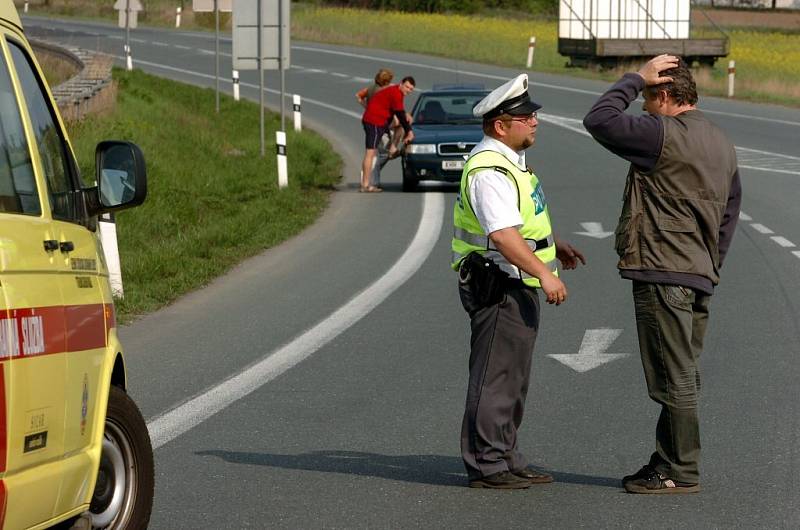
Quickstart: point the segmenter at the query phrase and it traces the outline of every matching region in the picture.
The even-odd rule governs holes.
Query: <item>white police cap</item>
[[[473,108],[474,117],[492,118],[502,114],[519,115],[529,115],[542,107],[531,100],[528,91],[528,74],[521,74],[492,91]]]

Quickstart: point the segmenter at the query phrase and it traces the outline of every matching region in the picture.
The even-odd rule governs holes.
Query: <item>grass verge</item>
[[[261,159],[258,105],[222,96],[220,115],[214,114],[214,90],[201,89],[141,73],[115,69],[114,76],[119,85],[118,105],[112,112],[69,125],[70,134],[84,179],[94,178],[94,148],[103,138],[136,141],[146,156],[148,171],[148,198],[142,206],[119,213],[116,221],[126,298],[117,302],[117,309],[122,322],[171,302],[184,293],[203,286],[242,260],[291,237],[313,222],[326,207],[332,187],[338,180],[343,162],[324,139],[307,130],[301,133],[287,132],[287,151],[289,155],[289,187],[278,190],[274,137],[280,118],[267,113],[267,156]]]

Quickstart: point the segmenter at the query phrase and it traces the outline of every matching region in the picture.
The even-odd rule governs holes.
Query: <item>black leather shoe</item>
[[[507,471],[503,471],[474,480],[469,481],[469,488],[511,489],[522,489],[527,488],[531,485],[530,481],[519,477]]]
[[[532,484],[541,484],[553,482],[553,476],[545,472],[537,470],[529,465],[528,467],[518,470],[512,472],[513,475],[526,480]]]

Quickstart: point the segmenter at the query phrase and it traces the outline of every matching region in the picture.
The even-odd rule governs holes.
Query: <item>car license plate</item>
[[[460,160],[446,160],[442,162],[442,170],[462,170],[464,166],[464,161]]]

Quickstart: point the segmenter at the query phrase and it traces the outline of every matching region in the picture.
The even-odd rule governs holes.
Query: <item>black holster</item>
[[[478,310],[501,302],[505,294],[505,288],[509,279],[508,274],[504,272],[492,261],[485,258],[476,252],[470,252],[462,261],[459,267],[459,288],[462,304],[467,312],[471,315]]]

